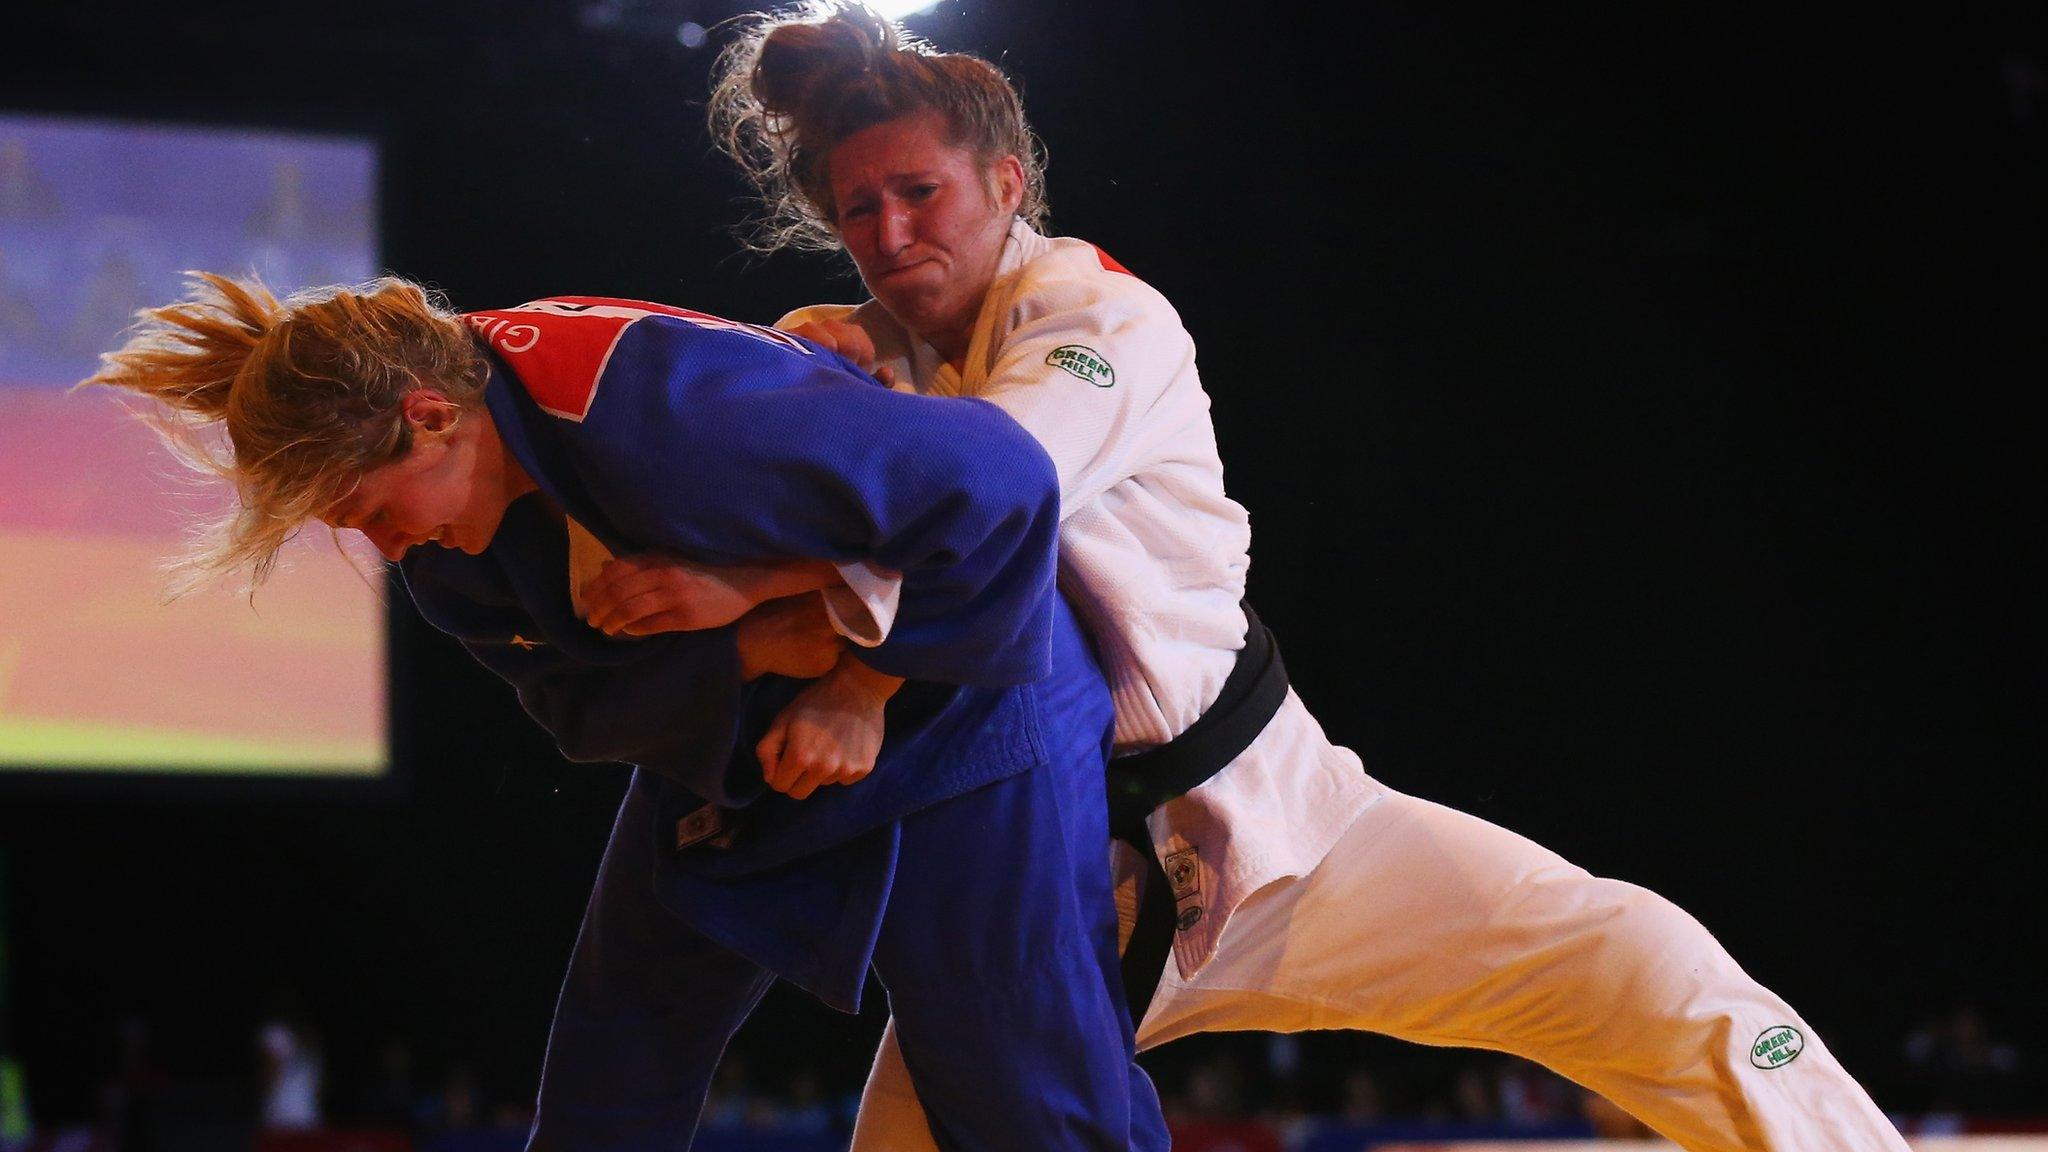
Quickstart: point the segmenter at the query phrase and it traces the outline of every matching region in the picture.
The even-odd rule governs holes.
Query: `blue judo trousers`
[[[789,979],[841,1010],[855,1010],[870,969],[887,991],[907,1062],[941,1147],[950,1150],[1165,1149],[1169,1143],[1152,1086],[1138,1065],[1118,974],[1103,779],[1113,716],[1099,667],[1052,583],[1058,500],[1052,465],[1030,436],[990,405],[894,394],[830,352],[783,334],[659,305],[595,298],[558,298],[468,317],[494,364],[484,399],[501,438],[542,491],[515,503],[482,556],[414,548],[402,570],[421,612],[509,682],[570,758],[635,763],[556,1010],[530,1150],[687,1149],[721,1052],[775,978]],[[797,558],[870,562],[903,573],[903,597],[887,641],[861,658],[910,681],[888,706],[884,746],[868,779],[796,802],[765,789],[751,748],[802,684],[771,675],[742,685],[732,629],[615,640],[585,627],[568,602],[566,514],[619,554],[659,550],[714,564]],[[677,849],[676,821],[709,803],[724,811],[731,834]]]

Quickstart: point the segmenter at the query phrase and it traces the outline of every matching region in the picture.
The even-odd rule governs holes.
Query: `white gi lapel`
[[[1026,224],[1021,220],[1013,222],[997,272],[978,314],[957,388],[944,389],[941,393],[977,397],[987,391],[989,377],[1008,331],[1008,319],[1012,314],[1023,279],[1022,268],[1031,255],[1032,241],[1043,240]]]

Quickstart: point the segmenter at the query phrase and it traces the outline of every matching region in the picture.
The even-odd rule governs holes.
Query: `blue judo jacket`
[[[994,406],[891,392],[836,354],[779,332],[642,302],[572,296],[468,317],[493,359],[485,401],[503,441],[547,497],[517,500],[483,555],[415,547],[401,567],[420,612],[511,684],[570,760],[631,762],[643,769],[636,787],[658,787],[656,892],[664,907],[713,940],[844,1010],[855,1011],[897,864],[896,820],[927,806],[1046,763],[1046,741],[1034,683],[1051,667],[1052,645],[1079,642],[1053,587],[1059,489],[1052,464],[1036,441]],[[858,654],[875,668],[911,680],[890,704],[876,770],[858,786],[822,789],[800,804],[765,789],[752,747],[802,683],[770,676],[742,685],[732,628],[614,640],[582,623],[569,603],[567,535],[549,500],[619,555],[656,550],[715,565],[792,558],[872,562],[903,573],[902,601],[886,643]],[[738,810],[730,843],[672,850],[676,818],[706,803]],[[1108,713],[1104,705],[1074,719],[1100,725]]]

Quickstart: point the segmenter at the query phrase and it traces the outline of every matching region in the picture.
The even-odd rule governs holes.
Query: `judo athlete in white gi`
[[[164,401],[176,443],[223,424],[230,449],[211,461],[236,483],[242,501],[214,561],[263,565],[288,533],[310,517],[361,531],[401,568],[421,613],[506,679],[570,757],[636,763],[556,1011],[530,1149],[588,1152],[687,1148],[725,1043],[778,976],[850,1012],[871,969],[887,989],[904,1056],[940,1147],[964,1150],[1165,1150],[1168,1139],[1151,1084],[1137,1065],[1117,969],[1116,911],[1098,847],[1108,833],[1102,780],[1113,714],[1097,663],[1053,588],[1057,478],[1041,447],[996,408],[894,393],[838,356],[783,334],[655,304],[566,297],[458,318],[403,281],[317,291],[280,304],[258,289],[210,277],[184,302],[161,310],[95,380]],[[797,676],[821,672],[841,646],[830,636],[823,667],[791,660],[786,601],[730,625],[640,639],[608,637],[579,618],[570,574],[580,549],[679,555],[749,574],[755,600],[889,571],[887,597],[838,596],[841,627],[887,633],[841,657],[835,680],[916,676],[887,705],[887,733],[869,780],[802,802],[766,789],[751,750],[770,721],[805,690]]]
[[[1169,748],[1217,708],[1248,639],[1242,597],[1249,543],[1246,512],[1227,497],[1192,342],[1167,300],[1089,244],[1035,231],[1037,170],[1014,92],[990,65],[904,46],[887,21],[856,11],[763,25],[731,52],[713,111],[729,143],[793,226],[851,253],[875,299],[861,306],[802,309],[783,323],[876,365],[898,384],[927,394],[979,396],[1004,408],[1048,447],[1062,483],[1061,584],[1097,642],[1115,701],[1119,753]],[[1151,812],[1144,823],[1172,893],[1177,930],[1137,1036],[1143,1048],[1201,1031],[1363,1029],[1423,1043],[1499,1050],[1530,1058],[1600,1093],[1693,1152],[1904,1149],[1895,1130],[1796,1012],[1745,974],[1698,922],[1654,892],[1590,874],[1509,830],[1379,785],[1288,690],[1262,731],[1213,776]],[[856,1152],[911,1152],[931,1145],[892,1036],[885,1039],[863,1102]],[[1128,898],[1139,870],[1123,855],[1119,894]]]

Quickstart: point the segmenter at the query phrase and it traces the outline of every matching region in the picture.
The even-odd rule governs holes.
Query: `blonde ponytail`
[[[309,289],[280,300],[259,282],[195,271],[181,301],[142,312],[122,349],[103,355],[101,370],[79,386],[110,386],[153,402],[144,412],[177,455],[193,467],[228,480],[237,493],[235,508],[200,530],[193,550],[174,567],[178,592],[223,572],[246,568],[258,583],[268,574],[278,549],[305,523],[347,495],[367,470],[402,457],[411,441],[398,407],[407,393],[431,385],[463,405],[480,402],[487,366],[461,318],[423,286],[393,276],[363,284]]]

